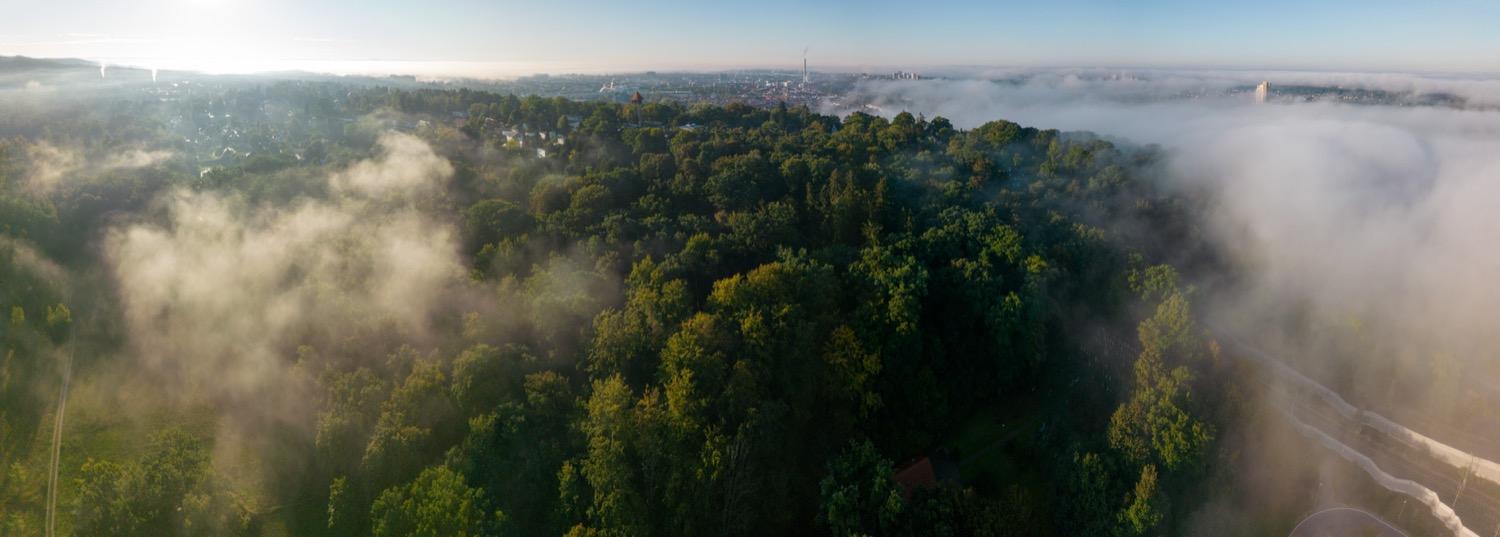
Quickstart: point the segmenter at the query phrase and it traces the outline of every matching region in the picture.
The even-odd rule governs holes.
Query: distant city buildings
[[[1255,94],[1255,103],[1262,104],[1266,102],[1272,85],[1267,81],[1263,81],[1260,85],[1256,87]]]
[[[525,95],[559,96],[575,100],[601,100],[626,104],[633,93],[639,92],[648,103],[669,100],[685,103],[705,103],[721,105],[737,102],[770,109],[785,101],[788,106],[804,105],[816,109],[828,96],[846,93],[859,79],[857,74],[813,73],[808,65],[806,70],[745,70],[710,73],[628,73],[596,75],[554,75],[548,78],[528,77],[507,81],[466,81],[469,87],[502,93]]]

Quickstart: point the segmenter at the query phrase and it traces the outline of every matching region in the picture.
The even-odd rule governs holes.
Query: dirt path
[[[1029,420],[973,454],[962,454],[963,458],[958,464],[960,468],[966,467],[975,461],[994,450],[999,448],[1040,421],[1040,417]]]
[[[63,365],[63,376],[54,423],[53,444],[48,481],[48,490],[46,516],[46,537],[55,537],[56,515],[56,505],[58,493],[58,481],[62,435],[66,404],[70,381],[73,358],[76,347],[76,328],[70,322],[70,330],[69,349]],[[67,302],[71,304],[71,290]]]

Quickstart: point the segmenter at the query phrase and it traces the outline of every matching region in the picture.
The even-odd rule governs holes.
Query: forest
[[[6,311],[0,381],[0,534],[31,535],[54,523],[62,535],[1177,535],[1208,501],[1232,496],[1240,458],[1229,431],[1248,415],[1244,365],[1227,359],[1198,313],[1199,279],[1235,277],[1198,224],[1206,196],[1166,179],[1162,148],[996,120],[965,131],[941,117],[818,114],[804,107],[686,106],[667,100],[636,104],[328,82],[206,79],[167,95],[159,86],[0,94],[9,111],[0,120],[0,304]],[[66,421],[53,433],[66,376]]]

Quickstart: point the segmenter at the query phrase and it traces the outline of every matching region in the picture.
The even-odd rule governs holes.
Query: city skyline
[[[1297,3],[1280,0],[1251,3],[1198,3],[1162,0],[1123,3],[1099,0],[974,5],[949,0],[916,7],[889,2],[829,2],[810,6],[778,0],[753,4],[708,5],[670,0],[643,5],[593,2],[525,3],[448,0],[419,4],[383,1],[294,3],[283,0],[138,0],[134,1],[64,0],[55,3],[15,6],[0,24],[0,55],[80,58],[124,65],[217,72],[250,72],[292,69],[331,72],[503,77],[542,73],[800,68],[804,53],[814,71],[886,71],[892,68],[947,70],[981,67],[1045,67],[1264,69],[1484,73],[1500,72],[1500,59],[1485,52],[1500,49],[1500,36],[1487,30],[1500,23],[1500,6],[1465,0],[1416,3],[1398,1]]]

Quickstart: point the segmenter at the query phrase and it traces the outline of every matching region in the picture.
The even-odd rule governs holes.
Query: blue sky
[[[15,2],[0,21],[0,54],[81,58],[168,67],[205,67],[233,71],[377,60],[395,70],[487,70],[495,74],[799,66],[804,48],[814,69],[929,70],[947,66],[1174,67],[1500,73],[1500,2],[1488,0],[1245,1],[1229,2],[1170,0],[1044,0],[988,2],[792,1],[727,2],[664,0],[649,2],[461,0],[406,2],[375,0],[55,0],[47,2]]]

